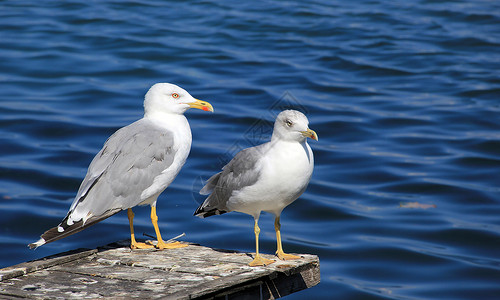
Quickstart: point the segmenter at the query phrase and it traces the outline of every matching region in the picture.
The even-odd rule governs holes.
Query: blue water
[[[254,252],[253,219],[245,214],[232,213],[203,220],[191,216],[201,199],[194,191],[238,150],[266,140],[275,114],[284,107],[296,107],[306,112],[320,142],[310,141],[317,162],[308,191],[282,213],[282,229],[285,251],[320,255],[322,281],[318,286],[292,295],[289,299],[499,299],[500,290],[500,4],[496,1],[266,1],[238,3],[234,1],[14,1],[1,2],[0,8],[0,267],[6,266],[81,247],[93,247],[129,237],[127,216],[123,212],[78,234],[31,251],[25,245],[36,240],[43,231],[58,224],[67,211],[90,162],[110,134],[142,116],[142,97],[154,82],[175,82],[196,97],[213,103],[215,114],[191,110],[186,113],[193,131],[193,146],[189,159],[176,180],[159,199],[158,207],[162,234],[168,238],[186,232],[184,240],[208,246]],[[261,216],[261,252],[274,253],[276,247],[272,215]],[[136,232],[153,234],[148,207],[136,211]]]

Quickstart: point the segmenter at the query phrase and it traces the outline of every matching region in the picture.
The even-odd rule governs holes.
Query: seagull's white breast
[[[278,216],[283,209],[294,201],[303,193],[307,186],[311,177],[314,164],[314,160],[312,150],[306,142],[301,143],[297,142],[278,141],[274,143],[269,143],[259,162],[261,171],[259,180],[254,185],[247,187],[236,193],[230,198],[227,205],[229,209],[246,213],[251,215],[256,216],[262,211],[270,212]]]
[[[172,183],[184,164],[189,154],[192,141],[192,136],[189,124],[186,118],[182,115],[171,115],[166,118],[158,118],[153,120],[157,125],[167,130],[172,131],[174,135],[173,152],[175,154],[173,162],[169,167],[161,172],[154,180],[151,186],[145,190],[141,195],[142,200],[141,205],[149,204],[153,203],[162,192]]]

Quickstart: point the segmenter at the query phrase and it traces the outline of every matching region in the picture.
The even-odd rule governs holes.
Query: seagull
[[[161,249],[186,247],[179,242],[167,243],[163,241],[158,227],[156,209],[157,198],[173,181],[184,164],[191,148],[192,137],[189,124],[184,114],[190,107],[213,112],[213,108],[210,103],[193,98],[187,91],[173,84],[167,83],[157,83],[152,86],[146,94],[144,100],[144,118],[118,130],[108,138],[103,147],[91,162],[86,175],[66,216],[59,225],[43,233],[38,241],[27,245],[32,249],[74,234],[123,210],[127,210],[131,234],[131,249],[153,248],[153,245],[137,242],[134,235],[133,222],[134,215],[132,208],[139,205],[150,205],[152,222],[157,238],[156,248]]]
[[[282,260],[299,259],[299,256],[284,253],[281,242],[280,223],[280,216],[283,209],[297,199],[305,190],[310,180],[313,171],[314,163],[313,152],[305,139],[310,138],[318,140],[316,132],[308,128],[308,118],[302,113],[295,110],[285,110],[278,115],[275,122],[271,140],[266,143],[240,151],[220,172],[212,176],[201,190],[200,194],[209,195],[205,201],[199,206],[194,215],[202,218],[234,211],[250,214],[254,219],[254,230],[256,245],[256,254],[249,266],[263,266],[273,263],[274,260],[264,259],[259,253],[259,236],[260,230],[258,223],[261,212],[265,211],[274,214],[277,243],[276,256]]]

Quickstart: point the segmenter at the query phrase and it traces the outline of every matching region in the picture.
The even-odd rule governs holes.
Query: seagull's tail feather
[[[208,179],[204,187],[200,190],[200,194],[205,195],[210,194],[207,198],[196,210],[193,215],[201,218],[205,218],[210,216],[223,214],[231,211],[227,209],[224,199],[226,199],[225,190],[224,188],[218,187],[219,181],[223,172],[219,172]]]
[[[216,209],[218,208],[213,208],[203,207],[203,203],[202,205],[200,205],[193,215],[198,217],[203,218],[209,217],[214,215],[218,215],[222,214],[227,213],[227,211]]]
[[[223,172],[220,172],[210,177],[207,181],[205,185],[200,191],[199,193],[202,195],[207,195],[211,193],[213,191],[217,184],[222,173]]]
[[[37,242],[31,243],[27,246],[31,249],[33,249],[48,243],[53,242],[83,230],[121,211],[120,209],[114,209],[116,210],[111,210],[99,216],[91,216],[84,224],[83,219],[70,225],[67,225],[68,216],[57,226],[50,229],[41,235],[41,238]]]

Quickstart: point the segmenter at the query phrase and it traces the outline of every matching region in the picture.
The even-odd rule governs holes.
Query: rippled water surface
[[[83,232],[32,251],[25,246],[64,217],[91,160],[111,133],[141,117],[144,92],[155,82],[173,82],[214,105],[215,114],[191,110],[186,113],[193,131],[193,148],[184,169],[158,201],[160,224],[165,237],[185,232],[185,240],[217,248],[254,251],[252,217],[234,212],[202,220],[191,216],[201,199],[193,192],[237,150],[267,140],[275,113],[286,106],[303,110],[321,139],[310,142],[317,164],[308,190],[281,215],[285,251],[320,255],[322,280],[318,286],[293,295],[289,299],[318,298],[349,299],[493,299],[500,294],[500,21],[500,6],[497,1],[270,1],[235,3],[228,1],[17,1],[0,3],[0,212],[0,263],[2,267],[80,247],[93,247],[129,237],[128,220],[123,212]],[[261,216],[261,251],[272,254],[276,248],[272,215]],[[148,208],[136,209],[136,232],[153,233]]]

